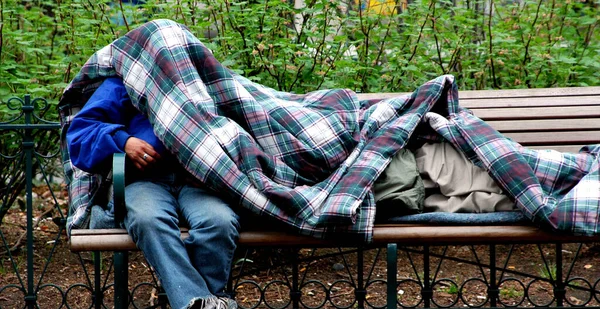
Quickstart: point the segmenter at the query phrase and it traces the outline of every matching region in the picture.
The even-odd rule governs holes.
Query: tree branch
[[[434,5],[432,16],[431,21],[432,19],[432,29],[433,31],[436,48],[438,59],[438,63],[441,69],[443,74],[446,74],[446,70],[443,65],[443,60],[441,55],[441,51],[438,38],[436,31],[436,19],[435,15],[436,11],[436,6]]]
[[[527,62],[530,60],[529,51],[530,44],[533,36],[532,35],[530,31],[525,47],[525,53],[522,62],[523,67],[525,68]],[[539,17],[539,13],[541,8],[541,6],[544,0],[539,0],[534,20],[532,23],[531,27],[531,31],[535,31],[535,26]],[[531,83],[529,79],[530,78],[526,78],[526,83],[529,88],[531,87]]]
[[[499,87],[496,76],[495,69],[493,53],[493,43],[492,26],[491,28],[492,21],[493,7],[494,5],[493,0],[490,0],[490,4],[489,17],[488,23],[489,45],[489,52],[491,68],[492,77],[494,88],[499,88]]]
[[[427,21],[429,19],[430,13],[431,12],[429,12],[436,1],[432,1],[429,6],[427,14],[423,23],[421,26],[413,51],[409,59],[408,58],[408,62],[412,61],[412,60],[416,54],[417,48],[423,34],[423,31]]]
[[[126,18],[123,6],[123,1],[121,0],[119,0],[119,4],[122,18],[123,18],[124,23],[128,32],[130,31],[130,28]]]

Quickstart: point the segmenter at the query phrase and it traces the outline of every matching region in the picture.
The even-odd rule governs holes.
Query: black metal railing
[[[46,100],[26,95],[22,98],[13,97],[0,107],[0,191],[0,308],[112,308],[113,282],[113,262],[110,257],[103,259],[100,252],[78,254],[69,252],[65,227],[68,210],[68,198],[61,196],[66,193],[62,177],[62,165],[60,161],[60,122],[46,120],[57,114]],[[158,290],[158,284],[150,270],[148,275],[139,277],[129,293],[130,303],[134,308],[153,308],[155,302],[162,307],[166,306],[167,300],[159,295],[151,299],[152,290]],[[144,265],[143,256],[139,255],[130,265]]]
[[[40,306],[39,294],[41,290],[55,288],[63,299],[66,292],[60,287],[51,283],[44,283],[44,276],[56,247],[60,243],[66,217],[53,191],[50,189],[52,202],[51,210],[46,213],[55,213],[58,231],[48,256],[40,269],[34,266],[35,253],[34,246],[34,226],[41,218],[34,215],[33,202],[33,190],[34,176],[39,175],[42,182],[50,188],[52,179],[46,172],[46,162],[58,156],[58,133],[60,127],[58,123],[44,120],[40,115],[48,112],[49,104],[43,99],[32,99],[27,94],[24,99],[16,98],[9,99],[6,107],[8,112],[4,116],[0,125],[4,153],[0,153],[2,160],[2,171],[9,173],[3,176],[1,217],[3,223],[11,205],[24,187],[24,207],[26,211],[25,221],[26,249],[26,265],[25,269],[19,266],[14,254],[18,248],[14,246],[10,246],[5,235],[5,231],[0,230],[0,236],[5,253],[3,257],[10,261],[10,266],[15,274],[16,282],[0,286],[0,295],[4,295],[7,290],[17,294],[22,293],[23,308],[35,308]],[[18,299],[13,293],[9,298],[5,297],[2,299]],[[25,280],[23,280],[22,270],[25,270]],[[35,271],[39,272],[36,281]],[[13,303],[5,307],[14,307]]]

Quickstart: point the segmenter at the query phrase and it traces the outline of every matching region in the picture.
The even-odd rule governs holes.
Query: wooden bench
[[[463,91],[459,93],[461,105],[470,109],[479,117],[507,136],[528,147],[542,149],[553,149],[565,152],[577,152],[582,145],[600,143],[600,86],[579,88],[529,89],[519,90]],[[537,228],[531,225],[489,226],[434,226],[418,224],[382,224],[374,227],[373,243],[367,246],[388,248],[387,308],[397,308],[395,256],[397,246],[421,246],[459,244],[484,244],[492,246],[513,243],[558,244],[567,243],[596,242],[600,241],[600,237],[580,237],[569,235],[562,235]],[[127,308],[127,295],[118,293],[126,286],[127,251],[136,250],[134,243],[123,229],[108,229],[104,230],[73,230],[70,240],[71,251],[115,251],[116,274],[125,275],[115,280],[115,308]],[[297,248],[326,247],[358,247],[352,243],[334,242],[278,231],[254,230],[241,232],[239,243],[240,248],[252,247]],[[387,98],[398,94],[382,93],[380,94],[361,94],[361,99]],[[562,307],[562,296],[559,285],[557,304]],[[298,293],[292,295],[294,307],[298,306]],[[496,307],[496,301],[490,298],[489,304]],[[187,232],[183,229],[181,237],[187,237]],[[488,265],[495,265],[494,259]],[[425,307],[430,304],[425,300]]]

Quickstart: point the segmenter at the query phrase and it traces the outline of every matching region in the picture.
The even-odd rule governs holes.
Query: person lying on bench
[[[128,160],[125,195],[126,212],[124,226],[157,274],[173,308],[235,309],[238,305],[224,293],[239,232],[238,216],[220,196],[192,180],[177,161],[166,149],[154,133],[148,118],[134,108],[120,78],[112,77],[104,80],[82,109],[74,118],[67,132],[67,142],[73,164],[85,172],[95,173],[109,168],[113,153],[125,153]],[[189,227],[189,237],[184,240],[180,238],[180,222]]]

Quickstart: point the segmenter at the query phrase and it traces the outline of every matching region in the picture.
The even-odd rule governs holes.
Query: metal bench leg
[[[423,263],[424,267],[422,296],[423,302],[425,308],[431,308],[431,303],[433,296],[433,292],[430,279],[430,249],[429,245],[423,245]]]
[[[389,243],[387,246],[387,309],[397,309],[397,243]]]
[[[92,252],[94,264],[94,295],[93,300],[95,309],[101,309],[103,304],[103,297],[102,278],[101,269],[102,259],[100,251],[94,251]]]
[[[355,297],[357,301],[357,309],[364,309],[365,307],[366,296],[367,292],[365,288],[364,279],[364,270],[363,272],[364,265],[364,249],[360,246],[357,250],[357,284],[355,292]]]
[[[161,309],[167,309],[169,304],[167,295],[162,286],[159,286],[158,291],[158,302],[160,306]]]
[[[563,282],[563,260],[562,243],[556,243],[555,248],[555,254],[556,252],[555,258],[556,276],[554,284],[554,293],[556,300],[556,305],[563,308],[566,294],[565,286],[565,282]]]
[[[496,245],[493,244],[489,245],[490,265],[490,279],[488,291],[488,298],[490,302],[490,307],[496,307],[499,299],[499,288],[497,282],[497,276],[496,271],[497,273],[496,260]]]
[[[292,301],[292,309],[299,309],[300,305],[300,298],[301,294],[299,288],[299,264],[298,260],[299,256],[299,250],[294,248],[292,251],[293,256],[292,259],[292,286],[290,292],[290,297]]]
[[[115,309],[124,309],[128,308],[129,299],[128,278],[128,251],[114,251],[114,272],[115,270],[114,278],[115,304]]]

